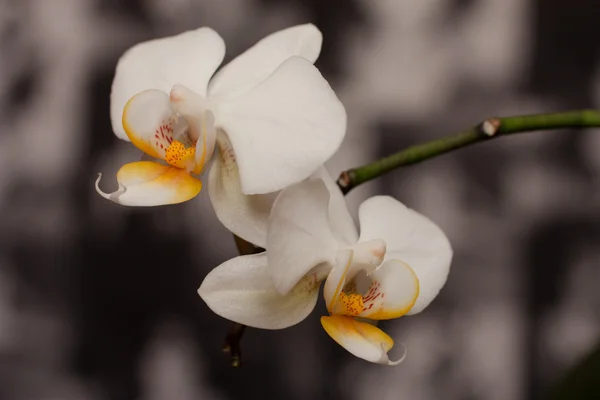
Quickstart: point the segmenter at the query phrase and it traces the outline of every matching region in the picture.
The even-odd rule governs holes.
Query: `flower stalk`
[[[241,367],[242,360],[241,353],[241,347],[240,343],[246,328],[246,326],[240,323],[232,322],[224,343],[222,350],[230,355],[230,365],[235,368]],[[260,253],[265,250],[259,247],[258,247],[234,234],[233,236],[237,248],[240,255],[247,255]]]
[[[426,160],[473,144],[490,140],[499,137],[512,134],[563,128],[577,128],[600,127],[600,112],[593,110],[578,110],[564,112],[505,117],[499,117],[489,118],[478,124],[468,129],[452,135],[409,147],[399,152],[367,164],[342,172],[337,182],[344,195],[357,186],[368,181],[372,180],[400,167],[418,163]]]

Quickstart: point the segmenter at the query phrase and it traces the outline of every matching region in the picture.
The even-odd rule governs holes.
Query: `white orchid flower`
[[[428,306],[446,282],[452,256],[452,250],[448,240],[440,228],[427,218],[388,196],[375,196],[362,203],[359,210],[361,231],[359,236],[341,193],[328,173],[321,173],[320,178],[307,180],[282,191],[274,203],[268,223],[266,252],[255,255],[240,256],[225,262],[209,273],[198,290],[201,297],[214,312],[223,317],[249,326],[266,329],[281,329],[302,321],[315,307],[321,282],[325,280],[324,295],[330,316],[323,316],[321,320],[323,327],[334,340],[356,356],[372,362],[393,365],[399,364],[405,356],[396,361],[390,361],[387,354],[395,342],[388,335],[372,324],[361,320],[386,320],[420,312]]]
[[[95,187],[102,196],[119,204],[131,206],[152,206],[185,202],[198,194],[203,184],[194,175],[200,174],[211,159],[216,146],[221,150],[209,175],[209,194],[219,216],[227,220],[235,220],[232,209],[252,214],[263,211],[248,210],[257,201],[241,196],[275,192],[309,177],[337,150],[345,134],[346,116],[344,108],[326,81],[313,64],[321,51],[322,35],[314,25],[308,24],[289,28],[267,36],[214,74],[225,56],[224,40],[214,30],[205,27],[174,36],[141,43],[128,50],[119,61],[113,83],[111,97],[111,118],[113,130],[119,138],[130,141],[147,155],[163,162],[143,161],[126,164],[117,172],[118,190],[112,193],[105,193],[99,189],[99,177]]]

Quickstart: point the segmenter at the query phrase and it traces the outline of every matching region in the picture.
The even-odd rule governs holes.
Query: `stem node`
[[[499,130],[501,123],[500,119],[496,118],[492,118],[485,120],[481,125],[481,131],[486,135],[490,137],[494,136]]]

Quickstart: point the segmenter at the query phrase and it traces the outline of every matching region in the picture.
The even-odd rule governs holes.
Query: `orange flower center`
[[[357,293],[347,294],[341,291],[340,296],[340,302],[344,309],[344,315],[356,316],[365,310],[363,296]]]
[[[184,144],[176,140],[174,140],[166,150],[164,160],[171,165],[178,168],[185,169],[189,170],[193,168],[195,159],[195,151],[196,151],[194,147],[185,147]]]

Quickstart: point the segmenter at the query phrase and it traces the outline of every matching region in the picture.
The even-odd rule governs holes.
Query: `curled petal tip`
[[[380,329],[368,323],[358,321],[353,318],[335,315],[321,317],[321,324],[329,336],[353,355],[373,363],[393,366],[402,362],[406,356],[406,346],[402,343],[403,351],[402,357],[395,361],[391,361],[388,356],[388,352],[394,347],[394,343],[393,339]]]
[[[398,360],[393,361],[388,359],[387,361],[387,365],[394,366],[399,364],[403,362],[405,359],[407,355],[407,348],[405,344],[401,342],[396,343],[401,346],[402,346],[402,354]],[[386,348],[382,343],[381,348],[382,346],[382,352],[385,354],[387,352]],[[385,363],[385,359],[384,357],[384,361]]]
[[[126,188],[123,186],[119,184],[119,187],[117,191],[110,193],[103,192],[100,188],[99,185],[100,182],[102,177],[102,173],[98,173],[98,176],[95,182],[95,188],[98,194],[99,194],[104,198],[108,200],[112,201],[116,203],[119,203],[118,199],[119,197],[120,196],[126,192]]]
[[[140,161],[124,165],[117,173],[118,190],[112,193],[105,193],[99,189],[100,176],[96,182],[96,190],[103,197],[121,205],[143,207],[182,203],[196,196],[200,192],[202,185],[201,181],[191,176],[185,170],[148,161]]]

